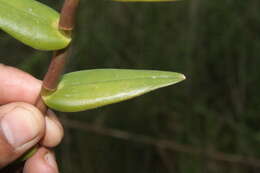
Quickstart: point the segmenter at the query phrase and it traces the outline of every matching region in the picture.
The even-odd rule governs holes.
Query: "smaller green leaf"
[[[58,25],[59,20],[60,16],[58,12],[51,8],[37,1],[33,0],[0,0],[0,28],[4,31],[25,44],[36,49],[43,50],[55,50],[65,48],[70,43],[71,39],[69,35],[59,30]]]
[[[46,104],[51,108],[59,111],[66,112],[74,112],[86,110],[95,108],[129,99],[143,94],[156,89],[174,84],[181,81],[185,79],[185,76],[181,74],[173,72],[169,72],[149,70],[138,70],[116,69],[97,69],[93,70],[89,70],[74,72],[64,75],[60,82],[56,91],[51,93],[46,94],[42,94],[43,99]]]

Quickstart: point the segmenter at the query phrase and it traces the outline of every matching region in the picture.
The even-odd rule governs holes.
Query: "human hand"
[[[40,147],[34,155],[26,161],[24,168],[24,173],[58,173],[58,168],[53,153],[47,148],[55,146],[59,144],[63,136],[63,130],[62,126],[52,111],[48,111],[47,116],[43,116],[41,112],[33,105],[35,103],[41,88],[41,82],[30,75],[15,68],[0,64],[0,138],[0,173],[2,168],[13,162],[33,146],[40,142]]]

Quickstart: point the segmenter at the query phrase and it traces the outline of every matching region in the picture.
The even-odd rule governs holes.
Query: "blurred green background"
[[[91,1],[81,0],[71,57],[66,71],[96,68],[120,68],[151,69],[173,71],[184,73],[188,80],[176,85],[159,90],[132,100],[81,113],[58,114],[65,125],[65,137],[62,143],[56,150],[61,172],[66,173],[84,172],[89,173],[237,173],[256,173],[260,171],[260,106],[260,83],[259,79],[260,75],[260,15],[259,11],[260,1],[214,0],[185,0],[177,2],[159,3],[123,3],[100,0]],[[20,68],[32,74],[38,78],[42,78],[48,65],[51,53],[37,51],[23,45],[1,31],[0,36],[0,62]],[[62,1],[42,0],[40,1],[58,10],[61,6]]]

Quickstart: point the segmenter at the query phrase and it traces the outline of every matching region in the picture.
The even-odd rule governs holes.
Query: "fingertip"
[[[0,107],[0,168],[6,165],[21,156],[25,152],[33,146],[39,142],[43,135],[44,131],[44,120],[43,116],[38,109],[31,105],[26,103],[19,102],[13,103],[5,105]]]
[[[45,116],[45,125],[46,123],[45,130],[45,134],[42,141],[42,145],[43,145],[47,147],[54,147],[58,145],[61,141],[64,135],[64,131],[62,126],[61,124],[54,113],[55,112],[49,111],[48,112],[47,116]]]
[[[23,152],[39,141],[42,136],[44,132],[44,121],[43,116],[40,111],[33,106],[29,104],[20,102],[16,102],[18,103],[13,103],[5,105],[0,108],[0,118],[1,116],[0,126],[2,130],[2,132],[7,141],[14,149],[14,151],[19,152]]]
[[[24,168],[24,173],[36,173],[34,172],[41,173],[59,173],[58,168],[55,157],[53,153],[47,149],[42,147],[30,158],[26,161]]]

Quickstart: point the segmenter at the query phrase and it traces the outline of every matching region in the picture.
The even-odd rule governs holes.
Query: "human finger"
[[[0,107],[0,168],[4,167],[19,157],[29,149],[39,142],[43,135],[44,131],[44,120],[43,116],[39,110],[33,106],[29,104],[20,102],[8,104]]]
[[[47,113],[47,116],[45,116],[45,125],[46,123],[45,130],[45,134],[41,142],[41,144],[47,147],[53,147],[59,144],[61,141],[64,135],[64,131],[62,126],[58,119],[57,118],[53,111],[49,110]]]
[[[6,104],[12,102],[25,102],[29,103],[34,104],[39,94],[41,87],[41,81],[35,78],[29,74],[22,71],[13,67],[8,66],[1,64],[0,65],[0,84],[1,82],[0,89],[0,105],[2,104]]]
[[[58,167],[55,158],[54,153],[49,150],[43,147],[41,147],[33,156],[26,161],[24,168],[24,173],[58,173]]]

